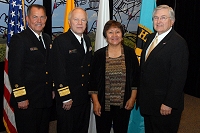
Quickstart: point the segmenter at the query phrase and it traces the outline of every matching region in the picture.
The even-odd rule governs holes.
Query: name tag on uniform
[[[77,53],[77,49],[72,49],[74,50],[69,50],[69,54],[76,53]]]
[[[30,51],[35,51],[39,49],[36,47],[32,47],[31,46]]]

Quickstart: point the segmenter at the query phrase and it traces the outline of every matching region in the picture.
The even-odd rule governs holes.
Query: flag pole
[[[26,29],[26,21],[25,17],[26,17],[25,13],[24,0],[22,0],[22,7],[23,17],[24,29]]]
[[[24,16],[26,15],[23,15],[24,11],[24,0],[18,0],[12,1],[10,0],[9,3],[8,20],[7,27],[8,25],[7,32],[7,37],[6,54],[4,66],[4,87],[3,106],[3,122],[6,129],[7,133],[17,133],[17,129],[15,119],[14,110],[10,104],[10,99],[12,91],[8,75],[8,55],[9,43],[12,36],[13,35],[19,33],[23,30],[24,30]],[[23,2],[23,6],[22,4]]]

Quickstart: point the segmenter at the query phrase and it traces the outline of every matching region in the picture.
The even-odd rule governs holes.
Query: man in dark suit
[[[161,5],[154,9],[153,18],[153,22],[156,33],[150,34],[143,49],[140,62],[141,64],[140,87],[139,88],[139,104],[141,113],[144,117],[145,127],[145,133],[177,133],[180,121],[181,116],[184,106],[184,97],[183,90],[187,74],[188,62],[188,50],[186,42],[172,27],[175,21],[175,17],[174,12],[172,8],[166,5]],[[151,46],[154,45],[154,48]]]
[[[9,46],[8,60],[9,62],[9,73],[8,71],[11,87],[12,87],[11,104],[14,108],[15,119],[18,133],[48,133],[49,129],[50,113],[50,108],[52,104],[52,81],[50,69],[49,52],[52,45],[50,36],[42,32],[45,25],[47,19],[46,15],[46,11],[44,7],[40,5],[35,4],[28,7],[27,11],[27,15],[26,19],[28,23],[28,27],[20,33],[12,36]],[[40,36],[41,40],[38,40]]]
[[[88,94],[89,81],[90,71],[90,66],[92,55],[92,49],[90,39],[87,35],[83,34],[86,28],[87,22],[87,13],[81,8],[74,8],[69,14],[68,22],[69,20],[70,29],[66,32],[56,37],[53,43],[52,52],[51,56],[53,65],[53,78],[55,85],[56,90],[55,92],[57,107],[57,133],[87,133],[88,131],[90,111],[90,98]]]

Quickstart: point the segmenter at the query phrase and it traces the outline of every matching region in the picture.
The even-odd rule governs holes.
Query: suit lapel
[[[92,51],[92,46],[91,48],[90,40],[88,40],[85,36],[84,34],[83,37],[84,35],[84,39],[86,43],[86,49],[87,49],[86,53],[87,53],[91,51]]]
[[[46,51],[44,48],[43,44],[41,44],[41,43],[36,36],[31,30],[31,29],[27,27],[27,30],[25,31],[29,32],[26,34],[29,35],[30,41],[31,46],[30,47],[36,46],[40,52],[41,52],[43,56],[45,55],[45,51]]]
[[[155,33],[151,34],[147,40],[147,42],[145,44],[144,48],[143,48],[140,62],[141,64],[144,63],[145,63],[145,59],[146,51],[153,39],[155,35]]]
[[[50,41],[49,43],[49,39],[43,32],[43,39],[45,44],[46,50],[46,57],[48,57],[50,48],[50,45],[52,45]]]
[[[173,28],[158,44],[152,51],[148,57],[146,61],[147,62],[148,62],[156,56],[157,56],[157,54],[166,44],[167,46],[167,43],[171,36],[174,32]],[[155,36],[156,33],[153,34],[155,35],[150,36],[153,38],[150,38],[148,42],[148,46],[146,47],[144,48],[146,48],[145,51],[146,51],[151,42]],[[146,52],[145,53],[146,55]],[[145,55],[144,56],[145,58]]]

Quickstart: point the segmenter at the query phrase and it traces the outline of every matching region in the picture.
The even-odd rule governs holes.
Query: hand
[[[131,97],[126,103],[125,108],[126,110],[130,110],[134,107],[135,99],[131,99]]]
[[[94,113],[98,116],[101,116],[101,106],[99,102],[100,101],[95,101],[97,102],[93,102],[93,109]]]
[[[162,103],[160,110],[161,115],[170,115],[171,113],[172,108],[163,104]]]
[[[70,100],[67,102],[63,103],[63,109],[66,110],[70,110],[73,102],[74,101]]]
[[[27,100],[19,102],[18,103],[18,108],[21,109],[27,109],[29,104],[29,101]]]

